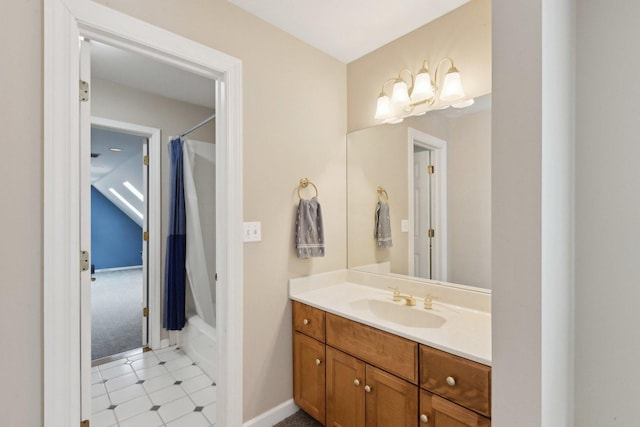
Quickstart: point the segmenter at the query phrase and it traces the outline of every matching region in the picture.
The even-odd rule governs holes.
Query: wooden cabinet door
[[[420,390],[420,418],[421,426],[440,427],[490,427],[491,423],[489,419],[465,408],[424,390]]]
[[[410,383],[372,366],[366,364],[366,382],[365,389],[366,427],[415,427],[418,423],[418,387]]]
[[[326,352],[327,364],[326,368],[327,406],[327,426],[336,427],[365,427],[365,363],[327,345]]]
[[[325,346],[324,344],[298,332],[294,332],[293,346],[294,352],[293,356],[294,368],[294,400],[297,405],[307,413],[324,425],[325,421]]]

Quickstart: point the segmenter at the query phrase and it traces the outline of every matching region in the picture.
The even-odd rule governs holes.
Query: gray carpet
[[[282,421],[274,425],[274,427],[321,427],[322,425],[314,419],[301,410]]]
[[[91,312],[92,360],[98,359],[141,347],[142,343],[142,268],[107,272],[96,272],[93,276],[97,279],[91,283]]]

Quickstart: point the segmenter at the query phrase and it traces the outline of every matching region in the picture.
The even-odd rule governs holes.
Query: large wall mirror
[[[396,274],[491,289],[491,95],[486,95],[478,98],[473,106],[462,109],[449,108],[406,119],[401,123],[393,125],[385,124],[348,133],[347,140],[348,250],[348,268],[387,274]],[[379,245],[374,232],[377,201],[387,202],[389,208],[391,245]]]

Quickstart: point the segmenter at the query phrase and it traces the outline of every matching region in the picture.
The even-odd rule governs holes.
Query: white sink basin
[[[374,299],[361,299],[350,302],[350,308],[357,311],[367,311],[379,319],[395,323],[402,326],[418,328],[440,328],[446,321],[446,319],[426,310],[419,308],[406,306],[403,302],[386,301]]]

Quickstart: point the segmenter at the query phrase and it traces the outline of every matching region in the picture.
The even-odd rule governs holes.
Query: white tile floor
[[[216,385],[180,348],[170,347],[165,349],[143,353],[104,364],[92,369],[92,427],[130,426],[139,427],[201,427],[215,426],[216,416]]]

